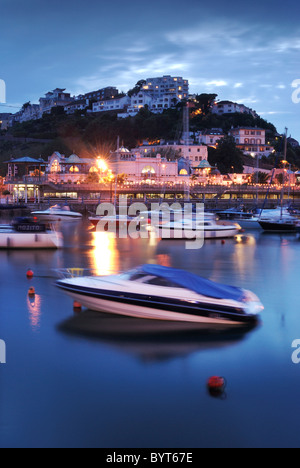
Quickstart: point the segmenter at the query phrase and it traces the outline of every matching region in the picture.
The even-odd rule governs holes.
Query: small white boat
[[[89,277],[62,279],[57,282],[57,286],[63,290],[76,301],[80,302],[83,306],[95,311],[140,318],[183,322],[223,324],[227,325],[257,322],[258,316],[264,307],[254,293],[230,286],[218,284],[185,271],[154,265],[145,265],[136,269],[123,274],[104,277]]]
[[[238,234],[241,230],[241,226],[236,223],[229,224],[225,222],[217,222],[212,215],[208,217],[205,215],[204,219],[200,217],[199,218],[185,219],[168,223],[161,226],[155,226],[158,230],[158,236],[163,239],[191,239],[196,236],[203,233],[203,238],[206,239],[227,238],[231,238]]]
[[[58,249],[63,247],[63,241],[62,234],[54,229],[50,229],[45,225],[36,222],[27,218],[21,218],[14,221],[12,225],[0,225],[0,249]]]
[[[59,205],[55,205],[44,211],[35,211],[30,214],[35,217],[40,221],[53,222],[68,221],[72,221],[81,220],[83,217],[81,213],[71,211],[69,206],[65,206],[61,207]]]

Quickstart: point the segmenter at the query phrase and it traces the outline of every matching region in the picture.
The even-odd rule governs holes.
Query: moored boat
[[[297,232],[297,222],[295,219],[291,218],[279,218],[277,219],[276,218],[272,219],[260,220],[260,225],[264,231],[271,232],[279,232],[292,233]]]
[[[256,295],[249,291],[216,283],[184,271],[155,265],[145,265],[123,274],[104,277],[89,277],[61,279],[57,282],[57,286],[63,290],[75,300],[80,302],[83,306],[96,311],[147,319],[204,323],[235,324],[255,322],[263,307]]]
[[[205,217],[194,218],[171,222],[163,225],[164,226],[157,226],[158,232],[158,236],[164,239],[192,239],[199,236],[205,239],[227,238],[231,238],[238,234],[241,230],[241,226],[236,223],[217,222],[214,217],[205,215]]]
[[[0,226],[0,249],[60,249],[63,245],[63,239],[61,233],[52,228],[48,228],[45,224],[37,223],[35,220],[27,218],[18,218],[10,225],[4,225]]]
[[[83,217],[81,213],[71,211],[69,206],[65,206],[61,207],[59,205],[55,205],[44,211],[35,211],[30,214],[35,217],[40,221],[53,222],[68,221],[72,221],[81,220]]]

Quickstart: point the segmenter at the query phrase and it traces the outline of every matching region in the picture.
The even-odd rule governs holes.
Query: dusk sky
[[[167,0],[137,1],[55,0],[0,0],[0,22],[1,56],[0,79],[5,80],[7,89],[6,104],[13,107],[0,106],[0,112],[15,112],[26,100],[35,103],[47,92],[57,87],[65,88],[73,94],[85,93],[107,86],[115,86],[126,93],[140,79],[170,74],[190,79],[190,93],[216,92],[219,98],[237,101],[254,109],[267,120],[275,124],[281,134],[287,126],[290,134],[300,141],[300,105],[292,102],[293,80],[300,80],[300,5],[294,0],[279,2],[268,0],[236,1],[191,1]]]

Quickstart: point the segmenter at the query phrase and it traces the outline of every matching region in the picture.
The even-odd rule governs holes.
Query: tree
[[[243,154],[241,150],[237,148],[234,138],[230,136],[227,136],[220,140],[219,139],[219,144],[217,149],[212,151],[211,149],[209,152],[209,163],[213,166],[217,165],[218,168],[222,174],[233,173],[243,173]]]
[[[203,115],[207,115],[210,111],[213,103],[214,102],[218,95],[216,94],[208,94],[202,93],[204,94],[196,95],[195,101],[196,99],[196,108],[201,110]]]
[[[136,94],[138,94],[142,88],[146,83],[146,80],[140,80],[136,83],[135,87],[128,91],[128,96],[131,97]]]

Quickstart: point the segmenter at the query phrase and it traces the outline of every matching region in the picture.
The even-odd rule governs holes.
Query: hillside
[[[166,110],[161,114],[153,114],[146,108],[141,109],[137,116],[118,120],[116,112],[108,112],[97,114],[79,112],[73,115],[66,115],[61,107],[53,110],[50,115],[44,115],[42,119],[16,124],[6,133],[2,134],[4,140],[0,140],[0,163],[13,157],[27,156],[36,157],[41,156],[45,159],[55,151],[59,151],[67,155],[75,153],[88,157],[107,156],[111,150],[115,149],[118,136],[121,143],[128,148],[134,148],[146,140],[151,141],[162,140],[179,140],[182,133],[183,112],[181,104],[175,108]],[[227,133],[231,127],[244,126],[256,126],[266,129],[268,138],[271,144],[276,144],[275,138],[277,133],[274,125],[259,117],[255,118],[250,115],[242,114],[223,115],[221,116],[200,110],[191,109],[190,116],[190,130],[195,133],[202,129],[221,128]],[[291,154],[293,164],[300,164],[300,154]],[[35,139],[40,141],[29,142],[17,139]],[[1,164],[1,175],[6,170]]]

